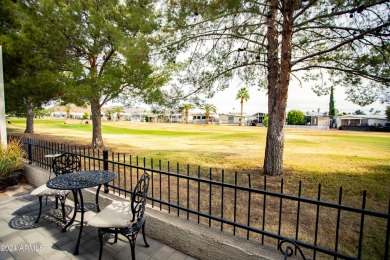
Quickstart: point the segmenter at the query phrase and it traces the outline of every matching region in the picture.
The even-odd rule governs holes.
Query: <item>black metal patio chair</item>
[[[51,196],[55,197],[56,201],[56,209],[58,209],[58,201],[59,199],[61,204],[62,210],[62,221],[66,224],[65,211],[65,202],[68,195],[70,191],[66,190],[61,190],[51,189],[46,186],[46,184],[44,184],[39,187],[33,190],[30,194],[32,196],[38,196],[40,205],[39,212],[37,219],[34,223],[38,223],[41,215],[42,209],[42,200],[44,196]],[[62,174],[66,174],[74,172],[80,171],[81,167],[81,162],[79,157],[71,153],[67,152],[62,154],[58,157],[54,158],[52,166],[54,174],[57,176]]]
[[[135,260],[135,246],[136,238],[140,230],[142,229],[143,238],[146,247],[150,247],[146,240],[145,233],[145,215],[144,215],[146,204],[148,187],[150,178],[149,174],[144,173],[138,181],[132,193],[131,201],[117,201],[113,202],[88,221],[89,226],[98,227],[98,233],[100,245],[99,258],[102,259],[103,241],[104,236],[106,233],[115,234],[114,244],[117,242],[118,233],[124,236],[129,240],[132,258],[134,260]]]

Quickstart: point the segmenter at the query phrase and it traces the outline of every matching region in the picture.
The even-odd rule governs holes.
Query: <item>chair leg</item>
[[[39,206],[40,204],[38,216],[36,221],[34,222],[37,223],[38,223],[39,220],[41,215],[42,207],[42,200],[43,196],[39,196]]]
[[[131,240],[130,242],[131,252],[132,260],[135,260],[135,240]]]
[[[145,231],[145,223],[146,223],[145,221],[142,227],[142,231],[144,243],[145,243],[145,247],[149,247],[149,245],[146,240]]]
[[[119,229],[115,228],[115,236],[114,243],[117,243],[118,235],[118,230]]]
[[[58,197],[57,196],[55,201],[56,203],[55,209],[58,209]]]
[[[131,252],[132,260],[135,260],[135,246],[136,238],[137,234],[133,233],[126,235],[127,239],[129,240]]]
[[[98,229],[98,235],[100,244],[99,251],[99,260],[103,259],[102,258],[103,244],[104,233],[100,230],[102,229]]]

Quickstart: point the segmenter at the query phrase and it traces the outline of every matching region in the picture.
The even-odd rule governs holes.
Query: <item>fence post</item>
[[[107,171],[108,169],[108,150],[103,150],[103,170]],[[109,193],[108,185],[106,184],[104,184],[104,193],[107,193],[105,194]]]
[[[30,138],[28,138],[27,141],[28,146],[27,147],[28,156],[29,164],[32,164],[32,139]]]
[[[108,150],[103,150],[103,170],[108,170]]]

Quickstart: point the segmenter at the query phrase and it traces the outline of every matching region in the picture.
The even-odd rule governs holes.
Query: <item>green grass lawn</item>
[[[317,199],[318,184],[321,183],[321,200],[329,201],[337,203],[339,187],[343,186],[343,197],[342,204],[361,208],[363,190],[367,190],[367,201],[366,208],[383,212],[388,210],[390,187],[390,133],[340,131],[336,130],[319,130],[285,129],[284,167],[283,176],[279,177],[267,177],[267,190],[280,191],[281,178],[284,180],[284,193],[297,195],[299,182],[302,181],[302,197]],[[104,142],[108,149],[114,152],[127,153],[139,157],[141,162],[145,156],[147,161],[170,161],[172,166],[171,170],[176,171],[176,163],[180,163],[185,169],[187,164],[193,165],[192,169],[196,175],[197,165],[201,166],[207,176],[210,167],[215,173],[225,169],[226,179],[232,179],[237,170],[239,183],[244,185],[249,172],[252,180],[252,187],[263,187],[262,167],[263,163],[267,129],[262,127],[250,127],[148,123],[116,122],[102,121],[102,129]],[[34,137],[62,143],[90,145],[92,136],[92,124],[80,124],[80,120],[67,120],[65,125],[63,120],[46,120],[36,119]],[[374,258],[384,258],[377,252],[383,252],[384,239],[383,228],[387,223],[378,224],[367,216],[367,235],[363,242],[363,250],[367,256]],[[341,235],[343,250],[352,252],[358,243],[356,239],[361,216],[344,213],[341,225],[347,227]],[[326,211],[321,211],[321,219],[323,223],[319,238],[324,244],[329,243],[331,249],[333,241],[327,239],[334,237],[333,223],[336,211]],[[25,128],[25,119],[12,119],[7,128],[8,133],[22,134]],[[313,226],[315,209],[308,207],[302,216],[302,229]],[[292,213],[291,219],[283,222],[283,232],[294,234],[295,222]],[[266,214],[277,214],[277,210],[272,210],[272,206],[277,207],[279,200],[267,198],[270,203]],[[260,211],[262,205],[262,197],[253,195],[252,206]],[[268,221],[267,225],[277,233],[278,224]],[[312,238],[302,235],[301,239],[311,241]],[[283,204],[287,211],[294,203],[288,205]],[[277,215],[269,218],[277,220]],[[227,216],[230,209],[225,209]]]
[[[339,187],[343,186],[346,196],[350,196],[351,204],[360,204],[362,190],[367,190],[369,198],[375,201],[369,208],[386,208],[388,201],[390,189],[390,133],[340,131],[334,130],[325,131],[321,130],[285,129],[284,172],[285,190],[296,195],[298,182],[303,180],[303,194],[315,198],[318,183],[322,183],[322,188],[325,198],[336,201]],[[104,142],[108,149],[117,152],[124,152],[143,157],[183,164],[197,165],[241,173],[250,173],[261,178],[266,138],[266,128],[260,127],[251,127],[146,123],[102,121],[102,129]],[[45,119],[35,119],[35,135],[39,138],[46,138],[85,145],[91,143],[92,129],[92,124],[80,124],[80,120],[68,120],[65,125],[63,120]],[[19,119],[11,118],[12,124],[8,124],[8,133],[22,133],[25,127],[25,119]],[[269,181],[278,183],[281,177],[271,177]]]

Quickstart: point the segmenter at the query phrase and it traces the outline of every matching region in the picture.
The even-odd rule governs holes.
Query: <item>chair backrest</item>
[[[66,152],[61,155],[53,160],[53,172],[54,172],[56,176],[69,173],[80,171],[81,167],[81,161],[79,157],[74,154],[67,152]]]
[[[146,205],[147,195],[149,184],[150,177],[148,173],[144,173],[138,181],[133,191],[131,198],[131,202],[132,218],[132,222],[137,221],[137,222],[142,220],[143,219]]]

